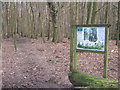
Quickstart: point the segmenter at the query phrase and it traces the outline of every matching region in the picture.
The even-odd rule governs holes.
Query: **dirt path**
[[[34,41],[36,42],[31,41],[31,42],[28,40],[23,38],[17,41],[18,44],[17,45],[18,50],[15,54],[14,49],[11,40],[4,40],[3,43],[3,72],[4,70],[3,77],[3,87],[22,87],[41,88],[49,88],[70,87],[71,85],[71,84],[68,79],[69,65],[69,63],[64,63],[69,61],[67,59],[69,56],[69,52],[68,48],[66,51],[66,47],[61,44],[56,44],[58,45],[47,43],[43,43],[41,44],[39,40]],[[64,55],[65,54],[67,55]],[[67,68],[64,68],[65,67]]]
[[[68,78],[69,66],[69,44],[68,40],[64,40],[64,42],[56,44],[47,42],[48,43],[43,43],[42,44],[41,39],[35,40],[29,40],[25,38],[21,38],[17,40],[17,52],[14,52],[14,48],[11,39],[7,39],[3,40],[3,46],[2,50],[3,56],[2,54],[3,62],[3,87],[8,88],[8,87],[19,88],[55,88],[68,87],[72,87],[71,83],[70,83]],[[79,70],[88,73],[92,73],[90,74],[101,76],[103,68],[100,68],[104,65],[102,64],[103,62],[101,56],[102,55],[97,55],[98,60],[92,57],[96,54],[88,54],[84,53],[86,54],[79,54]],[[117,48],[114,44],[114,47],[113,45],[114,40],[110,45],[112,44],[112,48],[110,50],[111,54],[109,58],[110,62],[109,63],[111,64],[109,68],[109,74],[110,72],[109,78],[113,79],[117,79],[117,74],[118,70],[117,61],[118,56],[117,55]],[[112,53],[111,51],[112,49]],[[88,59],[89,57],[89,61]]]

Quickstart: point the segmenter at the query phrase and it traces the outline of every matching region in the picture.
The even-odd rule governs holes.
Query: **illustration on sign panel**
[[[87,50],[98,51],[104,51],[105,47],[105,27],[78,27],[77,30],[77,49]]]

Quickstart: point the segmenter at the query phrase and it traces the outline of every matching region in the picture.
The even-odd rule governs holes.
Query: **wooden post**
[[[108,47],[109,35],[109,29],[110,28],[106,27],[105,34],[106,38],[105,39],[105,47],[104,60],[104,68],[103,77],[106,78],[107,78],[108,72]]]
[[[105,48],[104,61],[104,68],[103,77],[106,78],[107,78],[108,64],[108,48],[109,34],[109,30],[107,26],[105,33],[106,33],[105,36],[106,36],[105,43]],[[106,5],[105,18],[105,23],[108,24],[108,12],[109,6],[109,2],[106,3],[107,7]]]
[[[77,59],[76,46],[76,30],[75,29],[77,28],[73,27],[72,26],[70,33],[70,71],[74,71],[77,70]]]
[[[70,2],[70,23],[71,27],[70,34],[70,71],[76,70],[77,68],[76,62],[77,62],[76,48],[76,36],[75,29],[77,28],[73,27],[72,26],[73,22],[74,23],[73,17],[73,13],[72,2]]]

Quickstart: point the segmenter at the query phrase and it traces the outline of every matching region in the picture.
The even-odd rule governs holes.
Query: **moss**
[[[93,89],[93,87],[98,88],[113,88],[118,87],[118,82],[114,80],[107,79],[95,76],[85,74],[85,73],[80,72],[76,71],[73,71],[69,73],[69,77],[71,82],[74,86],[86,86],[90,88],[92,87]]]

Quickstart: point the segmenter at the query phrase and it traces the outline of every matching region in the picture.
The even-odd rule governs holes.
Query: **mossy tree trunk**
[[[53,42],[57,43],[58,41],[58,34],[57,27],[56,14],[53,14],[52,17],[53,29]]]
[[[58,34],[57,21],[57,14],[58,12],[57,3],[53,2],[49,2],[47,3],[50,10],[50,14],[52,19],[53,29],[53,42],[57,43],[58,41]]]

